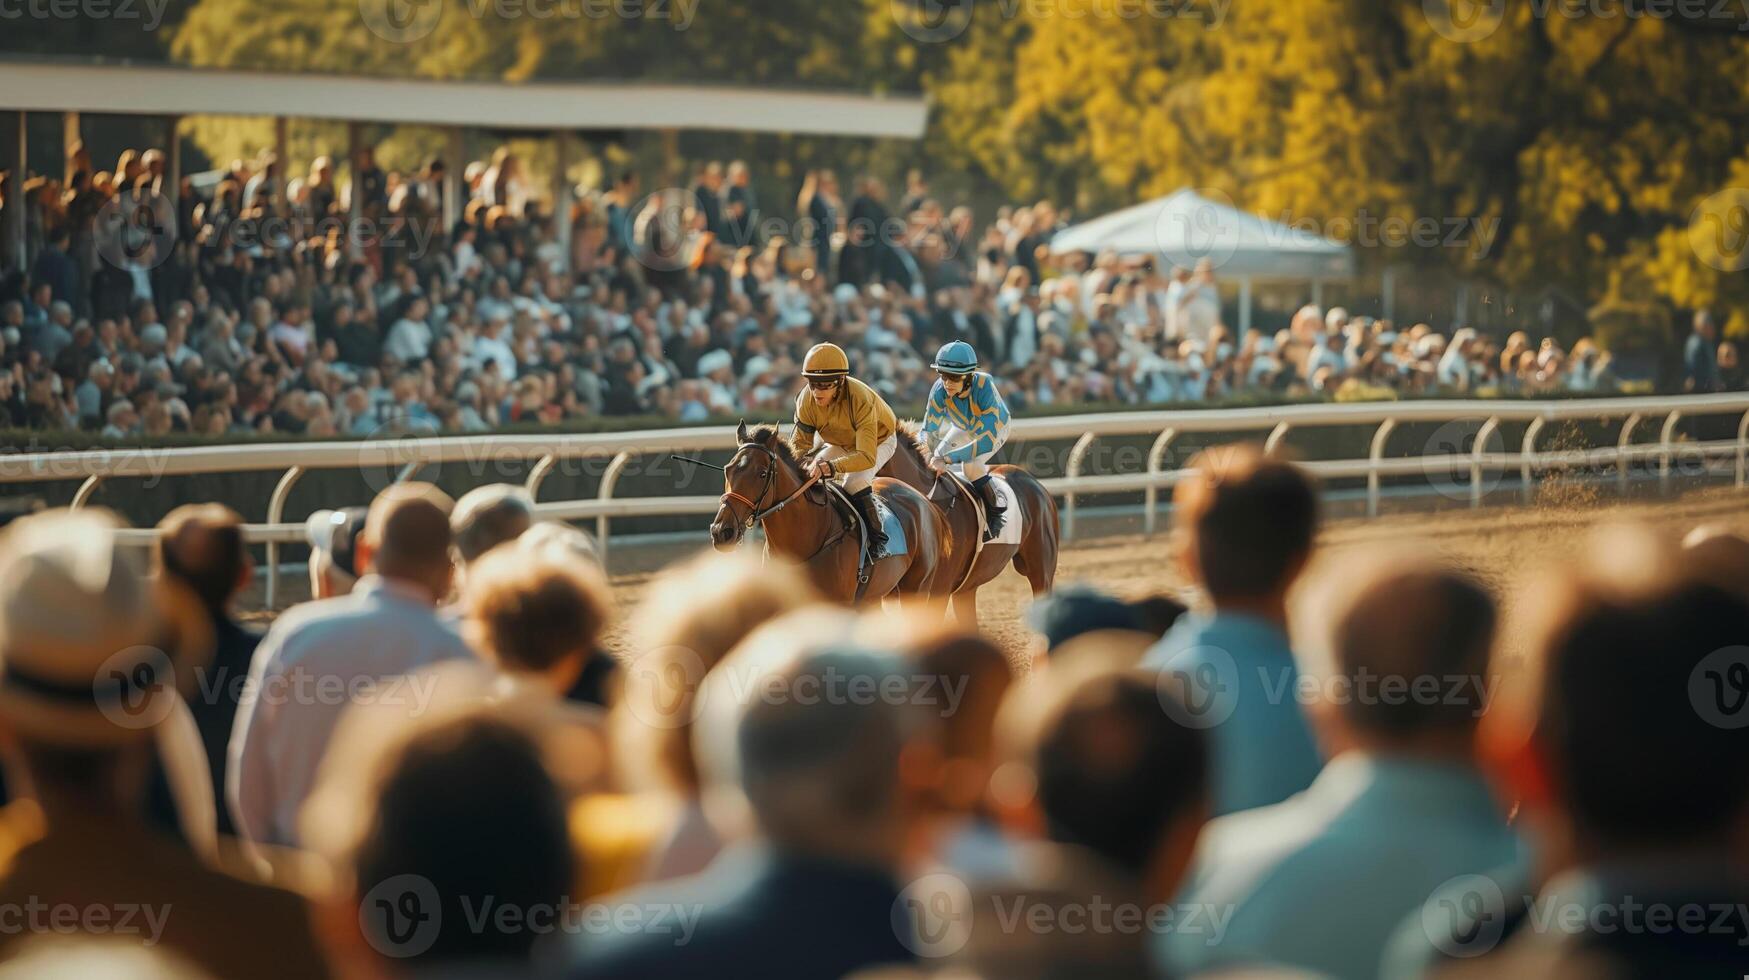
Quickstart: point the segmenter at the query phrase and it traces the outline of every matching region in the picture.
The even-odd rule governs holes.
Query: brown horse
[[[738,446],[725,471],[726,490],[709,532],[718,551],[731,550],[754,524],[763,524],[770,551],[795,559],[823,595],[847,604],[856,602],[860,559],[860,537],[840,508],[833,505],[825,489],[805,475],[798,460],[775,426],[762,426],[750,432],[744,422],[737,429]],[[897,516],[907,540],[907,554],[888,557],[874,564],[861,598],[876,601],[885,596],[931,596],[943,593],[941,567],[951,559],[953,537],[942,514],[920,492],[894,479],[875,479],[874,490]]]
[[[941,576],[946,583],[939,594],[950,594],[956,619],[961,623],[976,624],[976,590],[996,577],[1008,562],[1029,581],[1035,598],[1053,588],[1058,559],[1060,535],[1058,512],[1054,499],[1033,475],[1014,465],[991,466],[990,472],[1003,476],[1014,490],[1019,504],[1018,511],[1005,514],[1007,522],[1020,521],[1020,545],[984,544],[981,551],[976,548],[983,531],[973,499],[967,489],[950,477],[937,477],[929,466],[914,426],[907,422],[900,428],[899,447],[881,472],[922,491],[942,510],[959,545],[958,554],[945,558]]]

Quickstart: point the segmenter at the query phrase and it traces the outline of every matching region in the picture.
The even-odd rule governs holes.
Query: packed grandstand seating
[[[896,405],[920,405],[930,385],[929,356],[950,339],[973,343],[1017,412],[1068,404],[1192,405],[1237,397],[1371,399],[1428,394],[1608,393],[1619,385],[1609,355],[1590,340],[1487,336],[1457,324],[1396,323],[1340,308],[1302,307],[1283,330],[1239,333],[1225,318],[1214,266],[1175,268],[1160,259],[1050,252],[1049,243],[1065,216],[1048,201],[983,215],[938,201],[918,174],[895,203],[879,179],[860,179],[847,204],[831,171],[809,172],[793,209],[761,209],[744,163],[701,165],[690,187],[646,193],[637,173],[623,173],[605,189],[582,188],[565,224],[532,196],[516,156],[505,149],[465,167],[460,206],[445,209],[445,163],[436,159],[414,172],[385,172],[362,150],[356,203],[327,156],[296,169],[271,157],[235,162],[211,186],[168,187],[164,153],[128,151],[107,171],[76,150],[65,181],[39,175],[26,182],[29,274],[0,288],[0,427],[91,431],[113,439],[181,433],[355,436],[387,431],[482,431],[603,416],[657,416],[689,422],[783,409],[796,393],[799,358],[812,343],[832,340],[852,353],[855,372]],[[1742,387],[1735,343],[1722,343],[1707,388]]]

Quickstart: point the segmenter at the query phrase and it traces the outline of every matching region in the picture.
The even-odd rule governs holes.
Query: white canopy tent
[[[1237,281],[1240,293],[1240,332],[1250,329],[1253,282],[1260,281],[1310,281],[1315,297],[1323,280],[1351,278],[1355,273],[1352,247],[1306,229],[1270,221],[1189,189],[1182,189],[1164,197],[1107,214],[1064,230],[1053,238],[1049,248],[1055,253],[1080,252],[1162,257],[1175,266],[1190,267],[1206,257],[1220,275]]]

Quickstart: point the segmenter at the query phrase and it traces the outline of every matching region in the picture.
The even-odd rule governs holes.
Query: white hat
[[[189,590],[163,577],[147,577],[141,552],[122,543],[116,532],[122,524],[106,510],[62,510],[21,517],[0,534],[0,713],[9,727],[34,739],[75,746],[101,746],[125,742],[145,734],[168,716],[181,692],[193,691],[195,676],[212,652],[212,624]]]
[[[756,355],[748,360],[742,373],[743,380],[751,380],[771,369],[772,362],[770,358],[764,355]]]
[[[724,349],[713,349],[700,357],[697,364],[697,370],[700,375],[707,375],[723,369],[732,368],[732,356]]]

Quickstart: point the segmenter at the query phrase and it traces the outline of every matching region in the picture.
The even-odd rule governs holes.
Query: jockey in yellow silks
[[[804,360],[802,373],[809,386],[798,395],[792,447],[798,456],[812,451],[817,441],[825,445],[810,465],[810,474],[824,479],[839,478],[867,527],[870,562],[885,558],[886,537],[876,512],[872,494],[872,480],[897,449],[897,422],[895,414],[878,392],[849,375],[849,362],[844,350],[831,343],[821,343],[810,349]]]

